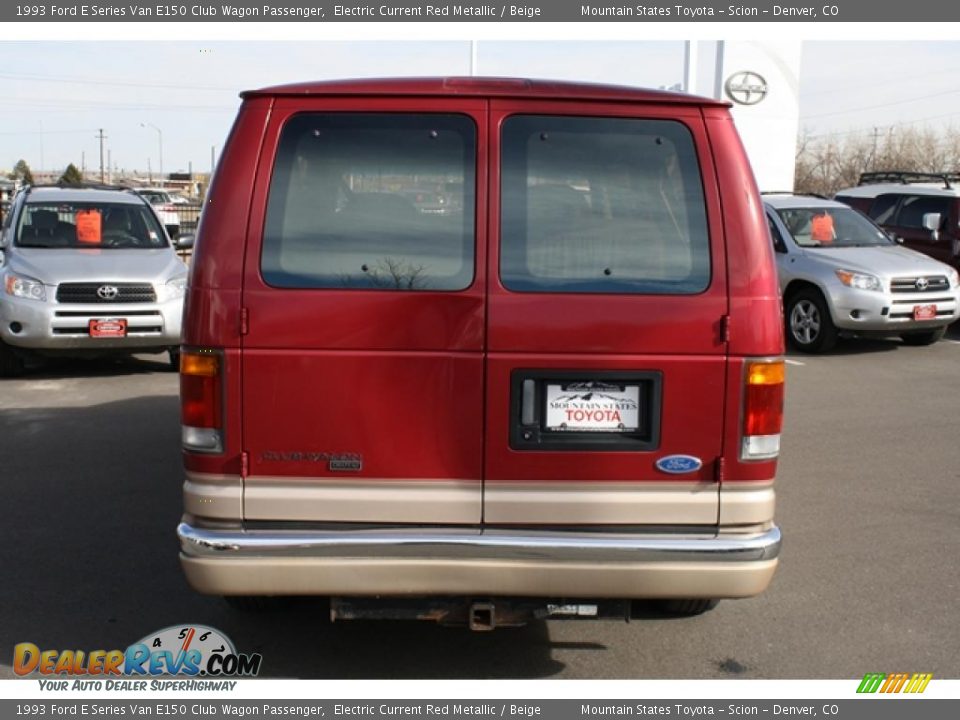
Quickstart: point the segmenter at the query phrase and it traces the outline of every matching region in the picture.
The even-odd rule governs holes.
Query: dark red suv
[[[334,617],[362,617],[375,596],[378,617],[419,615],[486,628],[531,617],[628,613],[630,599],[658,598],[675,612],[703,612],[718,598],[752,596],[767,587],[777,563],[781,535],[773,522],[775,473],[780,439],[784,374],[780,299],[762,204],[727,105],[702,98],[628,88],[506,79],[450,78],[301,84],[247,92],[205,203],[188,293],[181,373],[186,512],[178,530],[187,580],[201,592],[235,597],[306,594],[332,597]]]

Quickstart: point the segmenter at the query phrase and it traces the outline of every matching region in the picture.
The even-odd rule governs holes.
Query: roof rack
[[[944,184],[944,189],[952,189],[951,182],[960,182],[960,173],[930,173],[907,171],[879,171],[862,173],[858,181],[858,185],[864,185],[882,183],[898,183],[903,184],[939,182]]]
[[[824,200],[829,200],[830,198],[817,193],[807,192],[785,191],[762,191],[760,195],[786,195],[797,196],[812,197]]]

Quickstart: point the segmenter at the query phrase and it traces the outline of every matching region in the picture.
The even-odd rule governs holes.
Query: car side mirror
[[[941,213],[925,213],[922,218],[922,227],[930,232],[930,237],[932,242],[936,242],[939,238],[939,231],[941,224]]]
[[[175,246],[177,250],[184,250],[193,249],[195,242],[195,234],[184,234],[179,236],[178,236],[175,242]]]

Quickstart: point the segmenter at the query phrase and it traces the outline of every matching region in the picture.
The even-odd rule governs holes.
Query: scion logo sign
[[[729,76],[725,84],[725,90],[728,97],[736,103],[743,105],[755,105],[764,99],[768,92],[768,86],[766,80],[759,74],[749,71],[741,71]]]
[[[117,677],[196,676],[221,678],[252,677],[259,673],[262,656],[256,653],[248,654],[238,653],[232,641],[220,631],[208,626],[194,624],[172,626],[146,636],[123,650],[74,650],[40,649],[36,644],[28,642],[19,643],[14,648],[13,668],[16,675],[67,676],[76,679],[71,688],[66,681],[40,681],[51,689],[132,690],[147,689],[145,682],[134,683],[112,679]],[[195,689],[233,689],[203,686]],[[149,689],[167,689],[153,686]]]

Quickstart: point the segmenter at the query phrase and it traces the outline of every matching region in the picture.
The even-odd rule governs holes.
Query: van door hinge
[[[242,451],[240,457],[240,472],[241,478],[245,479],[248,475],[249,469],[249,455],[247,451]]]
[[[725,462],[724,458],[720,457],[716,459],[715,466],[714,476],[715,482],[722,483],[725,478]]]
[[[247,307],[242,307],[240,310],[240,323],[239,334],[243,336],[247,335],[249,331],[249,313]]]
[[[721,343],[729,343],[730,339],[730,315],[723,315],[720,320],[720,339]]]

